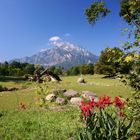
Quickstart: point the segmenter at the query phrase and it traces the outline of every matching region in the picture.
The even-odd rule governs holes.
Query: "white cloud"
[[[63,40],[58,36],[54,36],[50,38],[49,41],[49,45],[59,47],[65,48],[63,49],[68,50],[78,49],[80,48],[76,45],[69,42]]]
[[[60,38],[62,37],[57,36],[53,36],[50,38],[49,39],[48,45],[57,47],[61,47],[66,50],[71,50],[78,49],[80,48],[76,45],[72,43],[66,41],[62,39]],[[42,52],[49,50],[46,48],[42,49],[39,51]]]
[[[63,43],[62,39],[58,36],[54,36],[49,39],[49,43],[51,46],[55,46],[60,47],[64,44]]]
[[[54,36],[52,37],[48,40],[53,42],[56,41],[54,42],[59,41],[62,39],[58,36]]]

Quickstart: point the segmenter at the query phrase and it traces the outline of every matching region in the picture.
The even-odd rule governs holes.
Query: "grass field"
[[[0,111],[0,140],[66,140],[73,137],[76,137],[77,128],[80,126],[79,115],[79,114],[76,109],[72,108],[66,110],[66,109],[59,111],[47,111],[35,110],[37,111],[29,110],[24,110],[20,111],[16,110],[8,111]]]
[[[78,84],[77,81],[80,76],[74,76],[66,77],[62,77],[62,82],[60,82],[60,84],[53,83],[49,83],[48,87],[50,88],[48,89],[54,88],[52,89],[57,88],[55,89],[60,88],[73,89],[78,91],[80,92],[84,90],[88,90],[92,91],[98,95],[98,96],[103,95],[108,95],[112,97],[116,96],[116,95],[124,97],[129,97],[132,91],[131,90],[129,87],[124,85],[120,80],[116,79],[109,79],[101,78],[104,76],[98,75],[93,75],[95,76],[89,75],[85,75],[87,76],[83,76],[86,81],[86,84]]]
[[[68,105],[62,106],[52,110],[48,110],[40,109],[35,105],[34,101],[34,97],[37,96],[35,87],[36,83],[32,82],[24,81],[22,79],[10,78],[5,79],[1,78],[0,81],[0,85],[10,88],[19,88],[15,91],[10,91],[0,92],[0,140],[69,140],[74,140],[76,137],[77,129],[81,126],[79,114],[80,114],[79,109]],[[126,98],[130,96],[132,92],[132,90],[116,79],[107,79],[101,78],[104,76],[98,75],[87,75],[82,77],[84,77],[86,81],[86,84],[77,84],[77,80],[80,76],[61,77],[62,81],[60,83],[52,82],[47,84],[48,91],[51,91],[53,89],[72,89],[76,90],[80,92],[84,90],[88,90],[92,91],[98,95],[98,96],[103,95],[108,95],[112,97],[116,96],[120,96]],[[18,110],[18,106],[19,102],[23,102],[29,107],[25,110]]]
[[[104,76],[98,75],[93,75],[95,76],[89,75],[85,75],[87,76],[82,76],[85,78],[86,82],[86,84],[79,84],[78,85],[77,80],[80,76],[73,76],[65,77],[61,77],[62,81],[60,83],[52,82],[48,83],[48,92],[52,90],[53,89],[61,89],[59,88],[68,89],[72,89],[76,90],[80,92],[84,90],[88,90],[92,91],[98,95],[99,96],[104,95],[108,95],[112,97],[117,96],[115,95],[125,98],[129,97],[131,95],[132,91],[128,86],[126,86],[121,82],[117,79],[109,79],[101,78]],[[37,96],[35,87],[36,84],[31,82],[20,80],[13,80],[13,82],[11,78],[11,80],[2,80],[0,81],[0,85],[7,87],[14,87],[20,89],[16,91],[12,91],[0,92],[0,108],[3,109],[13,109],[17,107],[18,102],[25,102],[30,108],[30,106],[34,106],[34,97]]]

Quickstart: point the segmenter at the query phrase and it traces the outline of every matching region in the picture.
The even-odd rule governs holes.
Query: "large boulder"
[[[54,101],[56,99],[56,95],[52,93],[52,94],[47,95],[45,99],[47,101]]]
[[[77,82],[80,83],[86,83],[83,77],[82,77],[78,79]]]
[[[65,99],[63,98],[57,97],[56,99],[56,103],[60,105],[66,104],[65,103]]]
[[[68,89],[65,93],[64,91],[64,96],[69,97],[73,97],[78,95],[78,92],[74,90],[69,89],[69,91]]]
[[[82,91],[82,97],[88,100],[92,100],[93,97],[94,99],[98,97],[97,96],[95,93],[94,93],[90,91]],[[97,100],[98,99],[96,99],[96,100]]]
[[[73,105],[80,106],[81,105],[81,101],[82,101],[84,100],[80,97],[73,97],[70,99],[70,103]]]

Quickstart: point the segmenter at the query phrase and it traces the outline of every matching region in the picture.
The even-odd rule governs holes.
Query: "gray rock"
[[[97,95],[94,93],[90,91],[82,91],[82,97],[88,100],[92,100],[92,98],[97,98]]]
[[[81,101],[82,101],[84,100],[80,97],[74,97],[70,99],[70,103],[73,105],[80,106],[81,105]]]
[[[77,82],[80,83],[86,83],[84,79],[84,77],[83,79],[82,77],[78,79]]]
[[[66,89],[55,89],[51,91],[52,94],[59,95],[57,94],[62,93],[66,92]]]
[[[65,103],[65,99],[63,98],[58,98],[60,97],[56,98],[56,103],[62,105]]]
[[[56,99],[56,95],[54,94],[50,94],[46,96],[45,100],[48,101],[52,101]]]
[[[70,89],[68,90],[65,92],[64,91],[64,96],[69,97],[73,97],[77,95],[78,93],[78,92]]]

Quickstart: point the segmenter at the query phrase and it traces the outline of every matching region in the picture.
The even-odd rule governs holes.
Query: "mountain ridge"
[[[63,44],[59,45],[61,46],[55,46],[52,48],[43,49],[39,52],[29,57],[29,56],[17,59],[11,60],[14,61],[14,60],[19,62],[26,63],[24,62],[35,64],[40,64],[46,66],[54,66],[52,65],[60,66],[66,68],[68,68],[78,64],[89,63],[95,63],[97,61],[98,57],[85,49],[73,44],[67,43]]]

